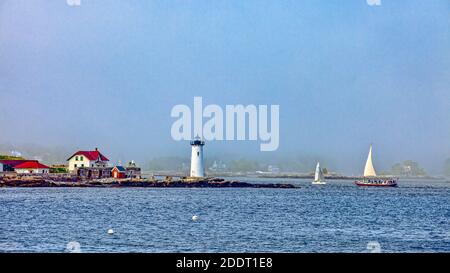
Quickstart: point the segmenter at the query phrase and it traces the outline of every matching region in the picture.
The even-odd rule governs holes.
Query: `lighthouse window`
[[[199,156],[199,152],[197,152],[197,156]]]

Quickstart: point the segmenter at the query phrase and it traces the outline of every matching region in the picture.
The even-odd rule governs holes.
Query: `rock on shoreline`
[[[291,184],[283,183],[260,184],[237,181],[228,181],[218,178],[213,178],[193,180],[186,181],[182,179],[173,181],[170,180],[162,181],[139,179],[123,179],[119,180],[115,179],[90,180],[80,181],[76,179],[56,179],[51,177],[27,176],[25,177],[13,177],[9,178],[5,177],[0,177],[0,187],[116,187],[142,187],[165,188],[273,188],[288,189],[299,188],[299,187]]]

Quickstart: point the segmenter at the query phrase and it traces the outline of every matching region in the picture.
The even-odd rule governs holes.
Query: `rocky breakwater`
[[[277,188],[286,189],[299,188],[291,184],[281,183],[262,184],[258,183],[252,183],[237,181],[227,181],[223,179],[219,178],[208,178],[204,179],[200,179],[190,180],[185,179],[173,180],[168,180],[168,179],[160,181],[154,180],[120,180],[98,181],[87,182],[93,186],[124,187],[143,187],[166,188]]]
[[[152,179],[114,179],[84,180],[80,180],[76,177],[66,176],[9,176],[0,177],[0,187],[116,187],[135,187],[170,188],[272,188],[289,189],[298,188],[298,186],[285,183],[273,183],[269,184],[255,183],[251,183],[233,180],[229,181],[219,178],[206,178],[202,179],[182,178],[175,180],[168,177],[165,179],[160,181]]]
[[[78,186],[83,186],[83,184],[78,181],[77,177],[71,176],[60,176],[38,175],[19,175],[9,174],[0,176],[0,187],[56,187],[64,185],[71,186],[71,187]]]

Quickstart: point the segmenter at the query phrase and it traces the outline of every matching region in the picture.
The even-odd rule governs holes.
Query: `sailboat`
[[[322,169],[320,167],[320,163],[318,162],[316,166],[314,181],[313,180],[312,184],[317,185],[322,185],[326,184],[324,177],[324,175]]]
[[[377,175],[374,167],[372,161],[372,146],[371,144],[369,151],[368,157],[366,163],[364,171],[364,175],[362,179],[355,182],[356,185],[361,186],[368,186],[389,187],[396,187],[397,185],[397,179],[395,178],[383,177],[377,177]]]

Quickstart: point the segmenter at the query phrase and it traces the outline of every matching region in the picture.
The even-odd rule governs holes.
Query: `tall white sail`
[[[320,167],[320,163],[318,162],[316,166],[315,176],[314,181],[324,181],[324,178],[322,170]]]
[[[376,172],[373,165],[372,160],[372,146],[371,144],[368,156],[365,167],[364,172],[364,177],[374,177],[376,176]]]

